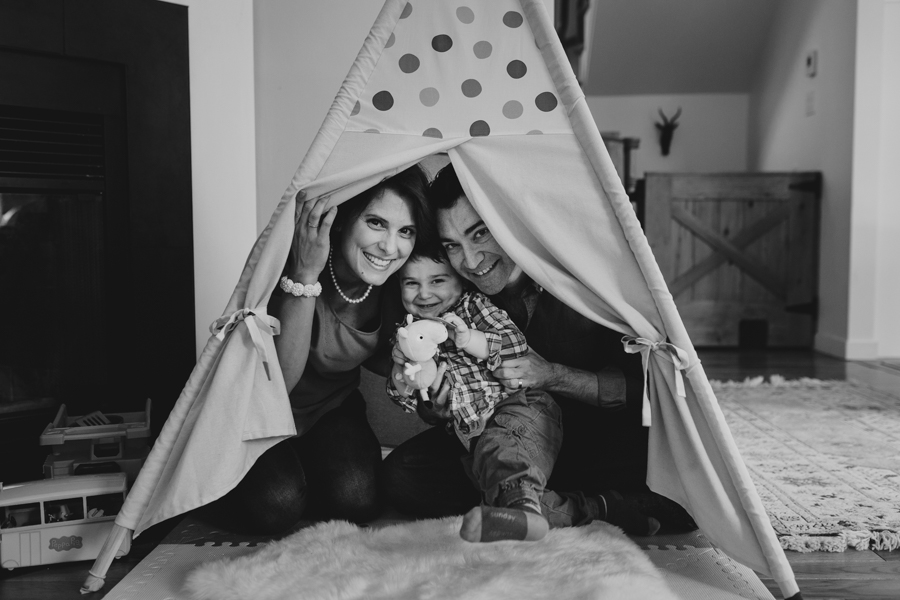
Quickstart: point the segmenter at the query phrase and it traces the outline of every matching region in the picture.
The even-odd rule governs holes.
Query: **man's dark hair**
[[[409,261],[425,259],[429,259],[437,263],[451,264],[442,245],[436,236],[431,236],[427,241],[423,241],[421,244],[417,242],[409,257]]]
[[[453,208],[458,200],[465,195],[452,163],[441,169],[429,186],[428,194],[434,211]]]

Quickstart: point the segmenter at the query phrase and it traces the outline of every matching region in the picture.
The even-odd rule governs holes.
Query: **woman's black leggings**
[[[354,391],[339,407],[323,415],[315,425],[303,435],[280,442],[261,456],[238,486],[221,499],[210,506],[214,520],[223,527],[240,532],[263,535],[283,533],[291,529],[302,519],[324,520],[335,519],[363,522],[376,518],[382,509],[378,498],[376,477],[381,461],[380,445],[366,417],[366,404],[359,391]]]

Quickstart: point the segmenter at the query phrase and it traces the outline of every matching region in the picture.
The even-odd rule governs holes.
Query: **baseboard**
[[[848,340],[847,338],[836,336],[829,334],[817,333],[814,340],[814,347],[816,351],[847,360],[873,360],[878,358],[878,342],[873,340]]]

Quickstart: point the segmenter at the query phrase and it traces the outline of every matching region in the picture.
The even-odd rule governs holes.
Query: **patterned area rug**
[[[900,400],[852,382],[805,379],[789,381],[774,375],[769,383],[760,378],[739,382],[711,382],[723,411],[783,548],[803,552],[820,550],[838,552],[848,549],[896,550],[900,546]]]

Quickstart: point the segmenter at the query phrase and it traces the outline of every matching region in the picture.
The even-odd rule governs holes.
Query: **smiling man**
[[[430,199],[437,211],[440,240],[454,269],[505,309],[527,335],[531,351],[528,356],[517,361],[507,361],[495,374],[513,388],[521,386],[546,390],[597,408],[616,411],[627,406],[626,395],[641,398],[643,381],[640,356],[625,354],[620,341],[622,335],[592,322],[569,309],[533,282],[502,248],[463,192],[452,165],[440,172],[430,188]],[[578,346],[581,361],[569,350]]]
[[[679,505],[651,492],[646,485],[648,431],[641,425],[640,415],[643,387],[641,356],[625,354],[621,341],[622,334],[588,320],[533,282],[502,248],[463,191],[452,165],[446,166],[429,187],[429,200],[436,209],[440,240],[453,268],[507,313],[525,334],[530,350],[520,358],[505,361],[493,373],[509,390],[528,388],[549,392],[562,408],[564,442],[547,487],[553,490],[581,490],[577,492],[549,492],[557,508],[569,513],[567,520],[551,519],[551,526],[577,525],[601,518],[635,534],[654,533],[662,524],[668,531],[696,528],[691,519]],[[393,488],[384,490],[389,500],[402,510],[421,516],[439,516],[462,513],[479,500],[469,489],[459,456],[435,427],[403,443],[387,457],[384,467]],[[434,398],[437,414],[441,409],[439,395]]]

